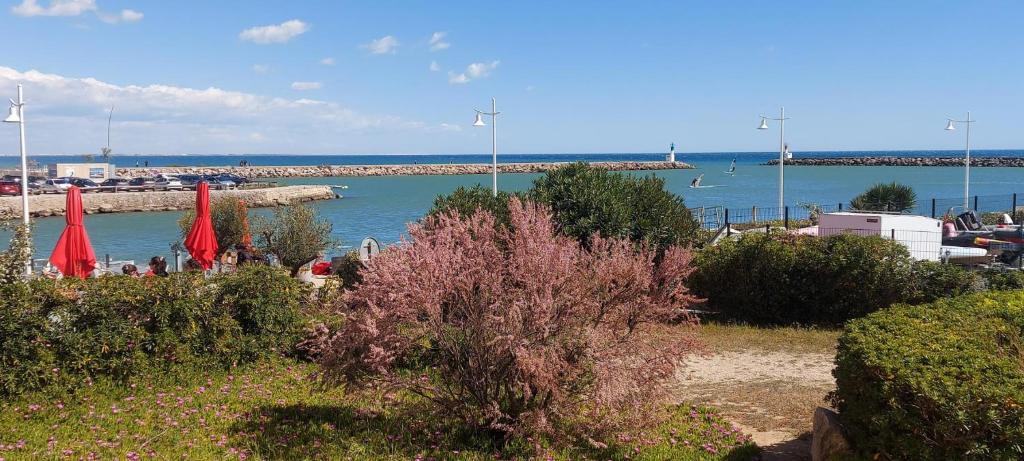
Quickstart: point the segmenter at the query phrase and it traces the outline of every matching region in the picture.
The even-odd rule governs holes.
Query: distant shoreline
[[[890,156],[886,157],[840,157],[798,158],[785,160],[785,165],[792,166],[887,166],[910,167],[963,167],[965,161],[964,157],[899,157]],[[1024,167],[1024,158],[1018,157],[971,157],[971,167]],[[762,165],[778,165],[778,160],[773,158]]]
[[[177,167],[117,168],[118,177],[136,177],[157,174],[196,174],[200,175],[228,173],[253,178],[322,177],[357,176],[394,176],[491,174],[492,166],[488,164],[408,164],[406,165],[331,165],[309,166],[267,166]],[[681,162],[651,161],[618,161],[614,162],[588,162],[591,166],[616,171],[694,169],[692,165]],[[539,162],[537,163],[499,163],[498,168],[499,173],[543,173],[572,162]]]

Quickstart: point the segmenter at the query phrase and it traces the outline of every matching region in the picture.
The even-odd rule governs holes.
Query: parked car
[[[0,180],[0,195],[21,195],[21,190],[20,183],[15,181],[7,180]]]
[[[130,180],[129,185],[138,190],[156,190],[155,178],[141,177],[137,177]]]
[[[229,189],[236,188],[236,183],[227,179],[222,179],[215,176],[212,175],[204,177],[203,181],[206,181],[211,189],[220,190],[225,190]]]
[[[198,183],[204,180],[204,177],[200,175],[186,174],[182,174],[176,176],[181,182],[184,190],[194,190]]]
[[[100,183],[100,191],[107,191],[116,192],[120,190],[129,190],[131,186],[130,185],[130,180],[125,178],[108,178],[108,179]]]
[[[220,173],[222,174],[215,175],[218,179],[230,181],[237,185],[239,185],[251,182],[249,179],[241,176],[228,173]]]
[[[183,190],[183,182],[178,178],[174,176],[167,175],[163,175],[155,178],[155,188],[163,190]]]
[[[40,187],[41,193],[65,193],[72,184],[65,178],[54,178],[52,179],[47,179]]]
[[[70,184],[79,188],[84,192],[94,192],[99,190],[99,185],[95,182],[86,178],[70,177],[66,178]]]

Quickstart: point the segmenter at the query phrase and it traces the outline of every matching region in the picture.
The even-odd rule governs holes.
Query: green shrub
[[[979,272],[980,276],[985,280],[988,289],[993,290],[1015,290],[1024,289],[1024,272],[1016,270],[987,269]]]
[[[319,216],[313,207],[298,203],[287,206],[279,206],[274,209],[271,217],[259,216],[255,217],[253,227],[256,246],[265,253],[274,255],[283,266],[290,268],[292,277],[297,275],[302,266],[316,259],[324,251],[332,246],[335,241],[331,236],[332,224]]]
[[[946,264],[930,261],[915,261],[912,267],[910,280],[905,293],[901,301],[910,304],[920,304],[934,301],[941,298],[957,296],[982,291],[985,287],[984,280],[976,273],[953,264]]]
[[[819,325],[838,325],[901,300],[911,275],[912,261],[906,249],[898,243],[878,237],[839,235],[824,237],[756,234],[752,233],[702,250],[697,257],[697,270],[691,277],[691,287],[697,295],[707,299],[708,308],[722,318],[762,325],[808,324]]]
[[[878,459],[905,459],[938,460],[967,459],[1001,460],[1020,459],[1024,450],[1024,291],[976,294],[938,301],[930,305],[896,307],[878,312],[849,323],[840,339],[834,372],[837,388],[832,397],[847,432],[861,454]]]
[[[122,380],[154,369],[164,369],[184,364],[204,366],[226,366],[293,349],[301,329],[300,306],[308,293],[304,287],[281,270],[259,265],[244,266],[238,273],[218,276],[212,283],[198,273],[176,273],[168,277],[139,278],[112,276],[83,280],[72,278],[59,280],[39,279],[30,282],[0,285],[0,391],[0,395],[10,395],[55,384],[73,386],[91,377],[104,376]]]
[[[335,275],[339,277],[341,281],[341,288],[350,289],[362,281],[362,273],[363,265],[359,257],[358,251],[350,251],[343,256],[344,258],[342,262],[335,271]]]
[[[481,208],[494,214],[498,225],[507,227],[509,219],[508,200],[513,196],[550,206],[560,233],[572,237],[587,248],[590,239],[595,233],[607,238],[627,238],[635,242],[646,242],[658,250],[659,254],[672,245],[685,245],[698,243],[699,225],[685,205],[683,198],[665,190],[663,179],[653,175],[640,177],[589,166],[582,161],[557,168],[536,179],[531,189],[521,194],[509,194],[501,191],[495,198],[491,190],[478,186],[458,189],[449,195],[438,197],[428,215],[432,216],[443,211],[453,210],[464,216],[469,216],[476,210]]]
[[[302,329],[301,301],[310,294],[306,287],[283,270],[268,265],[242,265],[236,273],[220,276],[216,279],[219,289],[217,303],[228,312],[238,323],[243,334],[252,343],[247,345],[245,353],[249,356],[263,356],[276,351],[288,351],[296,342]]]
[[[496,224],[505,227],[509,227],[509,213],[508,204],[511,197],[518,194],[510,194],[500,190],[496,197],[491,188],[485,188],[479,185],[475,185],[469,188],[460,187],[448,195],[439,195],[427,215],[432,216],[446,212],[455,212],[462,216],[472,216],[477,210],[482,209],[491,213],[496,219]]]

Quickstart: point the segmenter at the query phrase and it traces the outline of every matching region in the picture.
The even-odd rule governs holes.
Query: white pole
[[[26,232],[31,232],[28,228],[30,222],[28,197],[29,189],[27,167],[27,160],[25,134],[25,117],[24,110],[23,89],[22,84],[18,84],[18,108],[20,135],[20,144],[21,166],[22,173],[21,180],[22,203],[23,213],[23,223],[26,227]],[[26,276],[32,275],[32,255],[30,254],[26,264]]]
[[[972,122],[970,114],[968,110],[966,121],[966,140],[965,163],[965,172],[964,195],[964,205],[965,209],[969,209],[969,193],[970,171],[970,130]]]
[[[493,196],[497,196],[498,192],[497,179],[497,166],[496,143],[496,119],[497,115],[495,98],[492,98],[492,110],[491,114],[492,118],[492,188]]]
[[[779,213],[782,213],[784,208],[784,170],[785,152],[784,132],[785,114],[784,107],[780,107],[780,148],[779,171]]]

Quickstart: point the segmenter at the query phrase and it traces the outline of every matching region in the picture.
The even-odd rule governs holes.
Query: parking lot
[[[227,190],[239,188],[265,187],[269,184],[252,183],[249,179],[234,175],[211,175],[207,176],[191,175],[182,175],[178,176],[164,175],[166,176],[127,178],[110,178],[98,183],[90,179],[74,177],[49,178],[38,176],[29,176],[30,194],[34,195],[66,193],[71,186],[76,186],[84,193],[120,193],[162,191],[184,191],[195,190],[198,183],[207,182],[212,190]],[[0,181],[0,195],[21,195],[20,187],[21,177],[16,175],[5,175]]]

